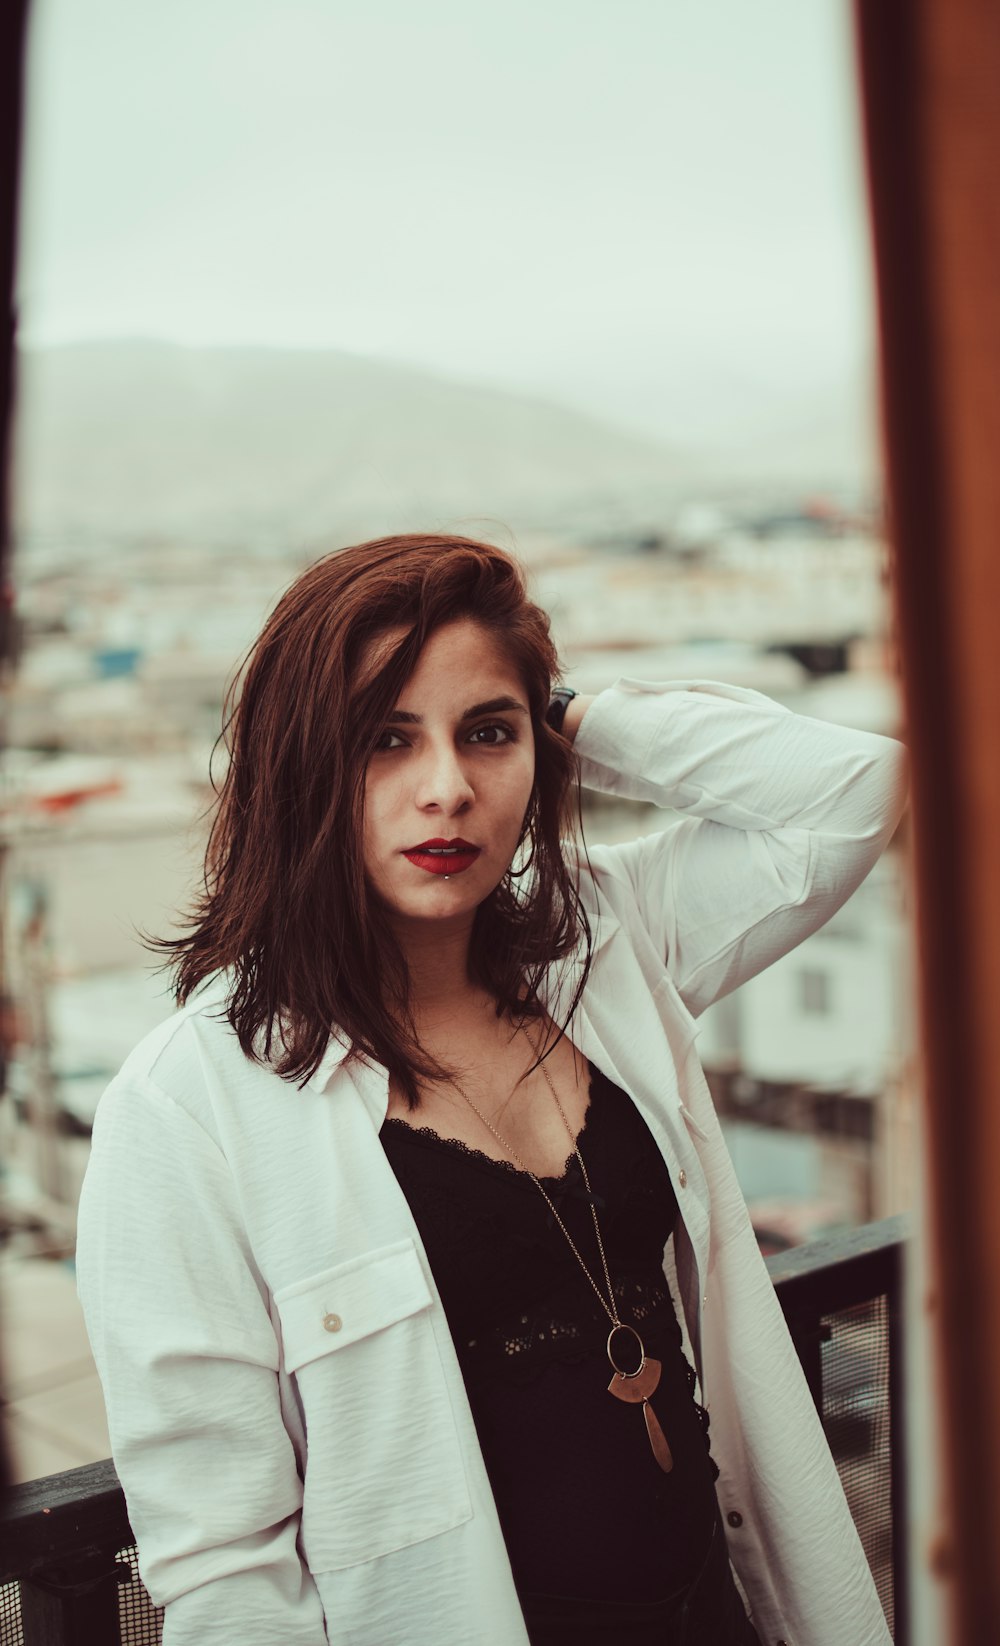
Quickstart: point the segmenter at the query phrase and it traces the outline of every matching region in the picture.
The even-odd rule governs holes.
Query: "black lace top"
[[[661,1261],[678,1211],[673,1186],[659,1150],[631,1099],[591,1064],[590,1101],[578,1142],[592,1185],[621,1320],[638,1326],[648,1354],[662,1361],[662,1376],[651,1401],[674,1457],[673,1470],[665,1474],[653,1457],[641,1406],[624,1404],[607,1392],[612,1373],[605,1347],[610,1324],[534,1181],[518,1168],[398,1118],[385,1121],[382,1145],[414,1214],[438,1286],[460,1360],[516,1583],[522,1594],[554,1594],[604,1600],[654,1601],[666,1598],[690,1580],[703,1554],[716,1510],[707,1414],[694,1401],[694,1372],[687,1363]],[[604,1277],[585,1188],[575,1154],[569,1154],[563,1175],[542,1180],[591,1274],[600,1285]]]

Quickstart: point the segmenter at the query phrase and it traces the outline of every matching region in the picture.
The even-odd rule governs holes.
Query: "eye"
[[[506,724],[497,722],[486,724],[476,728],[470,735],[469,741],[478,743],[482,746],[495,747],[516,741],[517,735],[513,728]]]
[[[374,752],[390,752],[394,749],[406,746],[405,741],[399,733],[390,728],[386,728],[380,735],[376,743]]]

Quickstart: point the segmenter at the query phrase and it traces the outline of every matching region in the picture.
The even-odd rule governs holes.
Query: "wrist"
[[[570,743],[574,741],[578,729],[587,709],[593,701],[593,696],[577,694],[572,688],[559,687],[553,692],[546,718],[548,724]]]
[[[565,718],[571,703],[578,695],[574,688],[560,684],[552,689],[545,715],[545,720],[550,729],[560,735],[565,735],[564,724]]]
[[[579,694],[568,704],[563,727],[563,734],[570,742],[574,741],[580,725],[589,707],[594,700],[592,695]]]

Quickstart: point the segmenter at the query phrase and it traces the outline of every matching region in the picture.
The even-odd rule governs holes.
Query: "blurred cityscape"
[[[169,984],[137,937],[172,930],[200,875],[225,687],[281,591],[320,552],[383,530],[436,528],[485,536],[513,548],[528,565],[535,595],[550,613],[570,684],[595,692],[624,673],[649,679],[715,678],[757,688],[799,712],[899,737],[887,555],[874,488],[818,472],[811,486],[765,475],[725,485],[669,451],[553,406],[441,382],[341,358],[250,361],[250,351],[53,350],[24,366],[17,510],[16,662],[5,687],[4,817],[5,1092],[0,1108],[1,1212],[16,1256],[71,1256],[76,1203],[98,1096],[135,1041],[170,1011]],[[898,836],[866,883],[820,934],[705,1014],[698,1043],[764,1251],[907,1208],[914,1192],[914,1057],[906,874]],[[37,1377],[7,1387],[16,1468],[24,1478],[108,1455],[107,1438],[84,1339],[52,1351],[48,1419]],[[625,838],[663,826],[655,809],[585,795],[585,831],[590,842]],[[14,1274],[7,1319],[59,1317],[44,1287],[19,1288]],[[68,1270],[44,1286],[73,1290]]]

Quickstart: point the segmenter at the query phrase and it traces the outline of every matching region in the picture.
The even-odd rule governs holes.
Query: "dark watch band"
[[[555,731],[561,734],[566,710],[570,701],[578,695],[577,691],[569,687],[562,686],[554,689],[551,695],[549,706],[545,716],[547,724]]]

